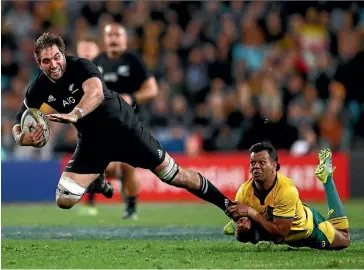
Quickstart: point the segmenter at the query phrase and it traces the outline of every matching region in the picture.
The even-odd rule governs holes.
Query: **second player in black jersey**
[[[98,68],[102,74],[105,83],[108,88],[116,92],[136,110],[139,110],[139,105],[147,103],[156,97],[158,93],[158,87],[155,78],[150,73],[145,63],[137,54],[127,51],[127,34],[124,27],[116,23],[105,25],[104,32],[104,43],[106,51],[94,58],[93,62]],[[111,163],[107,169],[107,174],[121,179],[122,192],[126,205],[126,212],[123,218],[131,218],[136,219],[136,208],[137,198],[139,191],[140,180],[134,167],[124,163]],[[93,198],[92,192],[89,199]]]
[[[118,95],[107,88],[99,71],[95,65],[86,59],[65,56],[65,46],[62,38],[50,33],[45,33],[37,40],[34,50],[35,57],[41,72],[26,91],[25,99],[15,118],[15,124],[13,128],[13,136],[18,145],[39,147],[44,141],[42,126],[38,124],[29,130],[21,130],[20,121],[22,115],[26,108],[30,107],[39,109],[42,103],[46,103],[60,113],[46,115],[49,120],[64,123],[71,123],[75,125],[79,134],[78,144],[76,149],[60,178],[56,193],[56,203],[60,208],[69,209],[74,205],[79,202],[89,186],[99,175],[103,173],[110,162],[115,161],[125,162],[133,166],[151,170],[161,181],[174,186],[183,188],[202,199],[216,205],[225,212],[228,206],[234,204],[220,192],[212,183],[199,173],[180,167],[135,116],[133,109]]]

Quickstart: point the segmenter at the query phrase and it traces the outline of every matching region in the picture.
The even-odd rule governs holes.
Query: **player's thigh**
[[[86,188],[101,174],[81,174],[70,172],[63,172],[60,179],[59,183],[61,184],[65,179],[69,179],[70,180],[79,186]]]
[[[127,185],[131,187],[136,187],[138,186],[139,178],[136,168],[126,163],[120,163],[122,174],[122,180],[124,185]]]
[[[331,228],[327,229],[330,231],[329,233],[334,235],[333,240],[330,244],[328,248],[331,249],[341,249],[349,247],[350,243],[350,235],[348,231],[344,231],[336,229],[329,221],[324,222],[326,223],[330,223],[326,226]],[[327,232],[324,233],[327,234]],[[333,229],[333,233],[332,231]]]
[[[328,221],[324,221],[320,223],[319,223],[315,229],[316,231],[317,229],[316,238],[317,248],[322,249],[326,249],[330,248],[334,240],[335,236],[335,229],[332,224]]]
[[[123,137],[116,143],[118,145],[116,155],[113,160],[117,160],[121,162],[126,163],[132,167],[148,169],[155,173],[162,181],[171,182],[178,171],[179,167],[174,160],[174,159],[169,156],[157,140],[152,135],[149,130],[144,127],[138,120],[136,116],[130,110],[126,109],[122,121],[124,124],[119,137]]]
[[[123,170],[125,166],[128,170],[132,170],[131,166],[132,167],[136,168],[138,167],[146,169],[153,170],[157,167],[164,161],[166,152],[160,144],[151,134],[147,129],[138,122],[135,122],[135,126],[132,127],[128,126],[128,133],[126,139],[117,143],[120,150],[118,154],[117,159],[119,161],[128,164],[123,166]]]
[[[86,176],[85,178],[81,175],[98,175],[104,172],[110,162],[109,154],[107,152],[107,148],[99,146],[92,141],[79,141],[79,142],[74,153],[65,168],[64,172],[72,174],[76,177],[82,181],[86,181]],[[81,176],[75,176],[79,174]]]
[[[314,238],[314,248],[323,249],[332,249],[342,247],[345,243],[345,238],[343,232],[337,231],[331,222],[327,221],[314,207],[310,207],[313,217],[314,227],[313,232],[311,238]]]
[[[317,225],[314,229],[312,237],[315,239],[313,248],[322,249],[342,249],[348,247],[350,243],[350,237],[348,233],[335,229],[335,227],[330,222],[325,220]]]

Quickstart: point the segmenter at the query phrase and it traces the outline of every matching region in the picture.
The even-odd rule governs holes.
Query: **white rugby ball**
[[[49,139],[50,135],[50,127],[49,122],[45,115],[40,111],[38,109],[32,108],[28,108],[23,114],[21,120],[21,130],[27,132],[31,132],[31,129],[35,127],[38,123],[39,124],[43,125],[43,129],[44,129],[43,135],[45,139],[43,143],[38,146],[42,147],[46,145]],[[29,123],[33,124],[31,128],[29,129],[28,125]]]

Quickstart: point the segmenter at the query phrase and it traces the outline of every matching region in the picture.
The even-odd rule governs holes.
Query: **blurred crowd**
[[[126,27],[129,37],[129,49],[135,51],[141,55],[159,84],[159,94],[153,103],[144,108],[143,121],[167,150],[174,152],[183,151],[192,155],[204,151],[226,151],[247,150],[252,143],[262,139],[269,139],[277,148],[287,150],[296,155],[305,154],[327,145],[334,150],[345,151],[358,146],[364,138],[364,2],[345,1],[341,2],[320,2],[214,1],[199,2],[191,1],[2,1],[1,45],[2,135],[2,156],[20,159],[33,158],[46,159],[60,153],[73,152],[76,142],[76,130],[69,125],[53,124],[51,141],[42,149],[16,146],[11,134],[13,118],[23,99],[25,90],[30,81],[39,71],[33,57],[33,46],[37,37],[46,31],[57,33],[65,39],[68,54],[75,54],[75,46],[79,37],[85,33],[98,37],[101,42],[104,25],[112,21],[120,22]]]

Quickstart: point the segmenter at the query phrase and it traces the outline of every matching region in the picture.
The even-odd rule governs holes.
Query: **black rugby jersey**
[[[115,115],[120,113],[120,103],[116,93],[107,88],[97,67],[90,61],[86,59],[73,56],[66,56],[66,70],[61,79],[54,83],[42,72],[32,82],[28,88],[25,95],[24,104],[27,108],[34,108],[39,109],[44,102],[60,113],[70,113],[80,101],[84,93],[82,87],[83,82],[93,77],[97,77],[102,81],[104,98],[103,102],[93,111],[75,123],[77,129],[82,135],[87,129],[89,133],[101,133],[103,128],[108,129],[108,125],[114,123]],[[21,116],[24,111],[20,110],[15,119],[15,123],[20,123]]]
[[[103,76],[104,81],[107,86],[110,90],[114,91],[120,94],[124,94],[125,93],[130,94],[137,91],[145,81],[151,76],[149,72],[147,67],[144,62],[140,57],[133,53],[129,52],[124,52],[122,55],[114,59],[108,58],[106,53],[102,53],[93,60],[93,62],[99,69]]]

